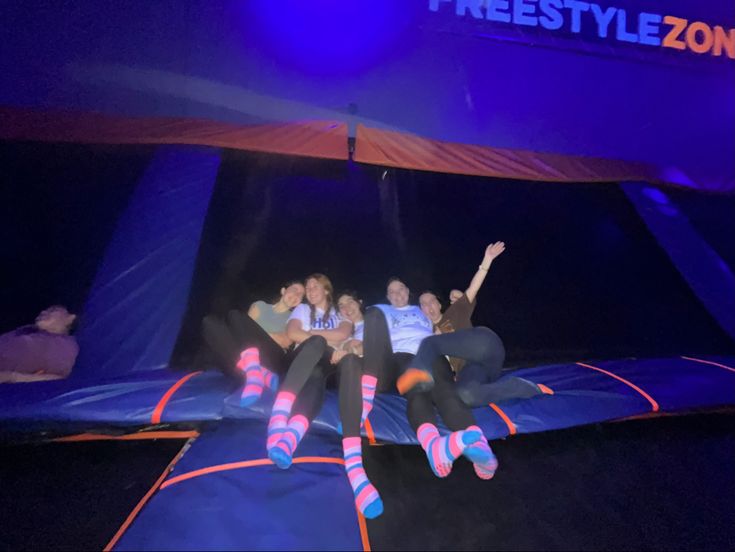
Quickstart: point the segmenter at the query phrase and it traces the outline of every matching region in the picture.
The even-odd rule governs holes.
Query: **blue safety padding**
[[[219,151],[208,148],[166,146],[158,149],[118,222],[112,239],[106,251],[83,310],[77,338],[80,346],[80,354],[72,374],[73,379],[90,380],[158,369],[166,366],[179,333],[188,297],[205,216],[221,159]]]
[[[156,406],[168,390],[186,374],[167,370],[133,373],[123,377],[107,378],[79,387],[68,381],[56,381],[0,386],[0,420],[20,424],[30,421],[54,421],[95,422],[120,426],[148,424]],[[212,371],[199,374],[188,380],[171,398],[163,412],[162,422],[177,422],[221,419],[223,409],[223,399],[233,390],[233,383],[217,372]]]
[[[686,216],[667,195],[664,191],[648,186],[644,183],[622,183],[621,187],[636,209],[650,231],[667,254],[676,268],[702,303],[725,331],[735,340],[735,275],[713,247],[702,237]]]
[[[281,470],[272,465],[243,468],[208,474],[187,480],[158,491],[148,503],[117,544],[116,550],[362,550],[358,521],[351,488],[342,465],[322,463],[293,464],[289,470]],[[223,422],[197,439],[175,467],[168,479],[202,468],[229,463],[265,458],[265,424],[261,421],[238,421]],[[299,447],[299,455],[342,458],[341,444],[337,435],[310,430]]]
[[[122,426],[148,424],[156,406],[167,391],[183,377],[185,373],[157,370],[104,379],[82,386],[69,381],[45,382],[0,386],[0,420],[21,427],[26,422],[59,421],[89,422]],[[519,376],[551,388],[555,395],[541,395],[530,399],[508,401],[498,404],[520,434],[557,429],[651,413],[652,404],[632,387],[608,375],[576,364],[559,364],[519,370],[507,375]],[[716,366],[675,357],[663,359],[631,359],[584,362],[623,378],[641,388],[657,402],[662,413],[735,405],[735,372]],[[204,421],[226,419],[267,420],[275,394],[267,389],[262,399],[250,408],[240,408],[238,385],[215,370],[190,377],[171,397],[162,413],[161,422],[167,423]],[[378,395],[370,419],[376,438],[382,442],[417,443],[416,438],[407,421],[405,399],[395,395]],[[489,439],[501,438],[509,434],[509,427],[492,408],[483,407],[474,409],[475,417]],[[335,391],[328,391],[323,409],[312,424],[314,429],[335,433],[339,422],[338,402]],[[703,359],[735,368],[735,357],[707,357]]]

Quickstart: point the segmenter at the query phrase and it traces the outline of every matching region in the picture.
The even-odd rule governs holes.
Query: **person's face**
[[[409,289],[406,285],[399,281],[392,281],[387,289],[387,297],[391,305],[399,308],[408,305],[409,297]]]
[[[73,323],[76,318],[76,315],[70,313],[64,309],[55,309],[45,311],[37,318],[36,323],[37,327],[47,332],[59,334],[68,334]]]
[[[302,302],[305,293],[305,289],[303,285],[298,283],[294,283],[287,288],[281,288],[281,294],[283,303],[289,308],[294,308]]]
[[[322,304],[326,299],[328,294],[323,285],[319,283],[316,279],[309,279],[306,283],[306,287],[305,289],[307,300],[310,304],[316,306]]]
[[[363,318],[360,308],[359,302],[349,295],[343,295],[339,297],[337,304],[340,314],[354,323],[360,322]]]
[[[461,291],[456,289],[452,289],[454,290],[451,290],[449,296],[450,304],[453,304],[463,296],[465,294]]]
[[[435,321],[441,318],[441,305],[434,294],[430,293],[425,293],[420,296],[419,301],[420,307],[422,311],[430,320]]]

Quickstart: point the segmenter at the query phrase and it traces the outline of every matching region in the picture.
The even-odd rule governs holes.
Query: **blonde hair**
[[[327,296],[327,307],[322,318],[322,324],[326,325],[333,307],[333,297],[334,293],[332,284],[330,280],[326,275],[319,273],[313,273],[305,278],[304,282],[307,284],[309,280],[314,279],[325,289]],[[310,311],[310,324],[313,326],[316,320],[316,308],[314,304],[309,303]]]

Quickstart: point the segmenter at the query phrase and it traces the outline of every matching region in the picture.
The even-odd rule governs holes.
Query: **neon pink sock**
[[[473,431],[457,431],[444,436],[440,436],[437,428],[433,424],[425,423],[418,428],[417,436],[422,447],[426,453],[432,471],[440,478],[448,476],[452,469],[453,463],[464,451],[467,446],[475,442],[480,438],[479,434]]]
[[[345,469],[353,491],[356,507],[367,519],[372,519],[380,515],[383,511],[383,504],[378,492],[369,480],[364,469],[362,461],[362,446],[360,437],[349,437],[343,439],[343,447],[345,463]]]
[[[378,379],[376,377],[368,375],[363,375],[361,381],[362,399],[363,405],[361,417],[361,427],[363,426],[370,413],[373,408]]]
[[[240,403],[243,407],[248,406],[256,402],[262,395],[264,384],[264,376],[260,366],[259,352],[257,348],[251,347],[241,352],[240,359],[237,363],[237,367],[245,373],[246,382],[241,394]]]
[[[272,411],[268,426],[267,449],[269,452],[276,444],[280,439],[288,424],[288,420],[295,400],[295,395],[290,392],[282,391],[277,394]]]
[[[487,440],[478,426],[471,426],[466,430],[480,431],[481,435],[480,439],[466,448],[463,454],[473,463],[475,471],[478,477],[484,480],[492,479],[498,466],[498,461],[491,449]]]
[[[264,382],[264,386],[274,391],[278,390],[279,382],[279,376],[267,368],[261,365],[261,371],[263,374]]]
[[[294,452],[308,429],[309,425],[309,420],[301,414],[297,414],[290,419],[280,438],[273,448],[269,449],[269,457],[279,468],[286,469],[291,466]]]

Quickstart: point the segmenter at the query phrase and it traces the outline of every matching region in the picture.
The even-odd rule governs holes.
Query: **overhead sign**
[[[628,9],[577,0],[429,0],[429,10],[436,12],[453,9],[455,16],[528,27],[538,27],[551,32],[563,31],[574,34],[593,35],[601,39],[641,45],[648,47],[664,48],[735,59],[735,29],[667,14],[640,12],[633,13]]]

